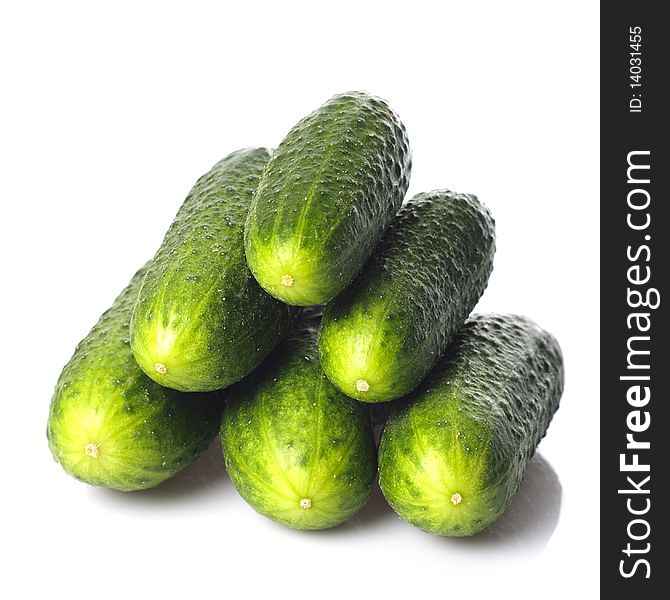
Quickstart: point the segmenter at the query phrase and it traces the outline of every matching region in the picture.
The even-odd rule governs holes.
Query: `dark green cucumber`
[[[161,387],[145,375],[135,362],[129,345],[129,323],[142,278],[146,272],[146,266],[136,274],[126,288],[77,347],[58,380],[50,408],[47,430],[49,446],[54,457],[69,474],[89,484],[125,491],[139,490],[156,486],[192,462],[205,450],[216,435],[223,404],[218,392],[205,394],[185,394]]]
[[[383,100],[362,92],[352,92],[336,96],[298,123],[288,134],[270,160],[253,200],[245,231],[245,245],[248,264],[261,286],[272,295],[289,304],[298,305],[318,304],[330,300],[350,283],[370,255],[401,204],[408,186],[411,167],[409,147],[405,129],[397,116]]]
[[[450,536],[468,536],[483,530],[497,520],[508,507],[524,476],[527,466],[558,407],[563,387],[563,363],[559,345],[551,335],[526,318],[512,315],[475,315],[468,320],[438,365],[417,390],[389,418],[382,435],[379,457],[380,486],[387,500],[400,517],[429,533]]]
[[[415,196],[403,206],[371,259],[354,282],[327,307],[321,325],[319,346],[322,365],[329,379],[346,394],[363,401],[380,402],[402,397],[415,388],[434,366],[485,290],[492,268],[495,249],[494,223],[488,210],[473,195],[453,193],[447,190],[436,190]]]
[[[376,472],[376,452],[368,409],[338,391],[327,379],[318,362],[317,343],[318,314],[308,308],[300,323],[260,369],[228,391],[221,427],[221,442],[228,472],[234,485],[245,500],[259,513],[289,527],[300,529],[323,529],[343,523],[366,503]]]
[[[177,214],[163,241],[144,280],[133,315],[131,330],[132,349],[139,365],[150,377],[162,385],[182,391],[206,391],[223,388],[239,380],[253,370],[268,354],[287,330],[288,308],[264,292],[259,286],[246,266],[243,243],[243,229],[252,196],[270,155],[265,148],[238,150],[224,158],[196,183]]]

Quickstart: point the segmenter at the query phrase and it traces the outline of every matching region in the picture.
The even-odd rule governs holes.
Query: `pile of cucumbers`
[[[470,315],[486,287],[493,265],[495,234],[491,213],[472,195],[439,189],[405,200],[412,160],[405,127],[386,102],[365,92],[339,94],[296,124],[273,153],[263,147],[240,150],[224,158],[194,184],[153,259],[142,267],[77,348],[59,378],[50,406],[47,435],[51,452],[67,473],[89,484],[126,491],[155,487],[195,460],[219,433],[226,466],[235,488],[258,513],[296,529],[322,529],[342,524],[365,505],[377,475],[384,497],[400,517],[426,531],[446,536],[468,536],[489,527],[508,507],[558,406],[563,386],[563,361],[556,339],[524,316],[489,314]],[[374,415],[386,417],[378,450],[372,428]]]

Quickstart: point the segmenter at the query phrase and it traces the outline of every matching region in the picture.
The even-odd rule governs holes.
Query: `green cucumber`
[[[558,407],[563,387],[563,363],[560,348],[555,338],[525,317],[509,315],[475,315],[468,320],[438,365],[421,385],[389,418],[382,435],[379,456],[380,487],[388,502],[400,517],[427,532],[447,536],[468,536],[483,530],[497,520],[508,507],[524,476],[527,466]]]
[[[246,376],[265,358],[288,329],[288,308],[264,292],[258,285],[244,262],[243,229],[252,196],[269,158],[269,152],[262,147],[234,152],[215,165],[212,170],[198,180],[178,212],[163,241],[143,282],[131,323],[131,342],[134,355],[141,368],[159,384],[182,391],[208,391],[226,387]]]
[[[206,394],[185,394],[161,387],[145,375],[135,362],[129,345],[129,322],[141,281],[147,270],[146,266],[133,277],[130,283],[81,342],[60,375],[50,407],[47,430],[49,446],[54,457],[70,475],[89,484],[124,491],[140,490],[156,486],[196,459],[208,446],[216,435],[223,404],[218,392]]]
[[[318,362],[317,340],[318,312],[307,308],[299,324],[259,370],[229,390],[221,425],[221,443],[229,475],[241,496],[259,513],[289,527],[299,529],[322,529],[335,526],[347,520],[366,503],[376,474],[376,452],[368,409],[338,391],[327,379]]]
[[[416,387],[437,362],[484,292],[492,269],[495,244],[494,222],[488,210],[473,195],[452,193],[446,189],[416,195],[403,206],[373,256],[357,279],[326,308],[321,327],[319,343],[321,362],[328,377],[340,390],[361,401],[380,402],[402,397]]]
[[[245,247],[248,264],[261,286],[276,298],[293,305],[312,305],[330,300],[352,281],[372,252],[400,206],[408,187],[411,165],[409,147],[405,129],[397,116],[383,100],[362,92],[353,92],[335,96],[321,107],[300,121],[288,134],[271,158],[254,198],[245,229]]]

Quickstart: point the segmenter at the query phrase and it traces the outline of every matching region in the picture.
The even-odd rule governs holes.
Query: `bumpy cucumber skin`
[[[49,411],[47,438],[53,456],[70,475],[89,484],[124,491],[140,490],[156,486],[196,459],[208,446],[216,435],[223,405],[219,392],[204,394],[185,394],[160,386],[145,375],[135,362],[129,344],[129,324],[134,303],[147,267],[134,276],[130,283],[80,343],[59,377]]]
[[[368,409],[338,391],[328,380],[319,365],[316,343],[319,311],[307,309],[295,329],[270,357],[263,367],[229,390],[221,425],[221,443],[229,475],[238,492],[257,512],[286,526],[297,529],[322,529],[335,526],[347,520],[366,503],[376,474],[376,452]],[[310,506],[301,507],[306,499]]]
[[[350,396],[365,402],[384,402],[404,396],[416,387],[437,362],[484,292],[492,269],[495,250],[495,225],[490,213],[473,195],[456,193],[446,190],[417,194],[402,207],[370,260],[352,285],[327,306],[321,325],[319,344],[322,365],[330,380],[341,390]]]
[[[289,133],[272,156],[255,195],[246,225],[245,246],[248,264],[261,286],[277,298],[292,305],[311,305],[328,301],[351,282],[372,252],[400,206],[407,190],[411,168],[409,145],[405,129],[397,116],[383,99],[361,92],[352,92],[335,96],[321,107],[300,121]]]
[[[269,158],[269,152],[262,147],[235,151],[215,165],[210,172],[200,178],[186,199],[169,229],[144,280],[133,315],[131,330],[131,343],[136,359],[144,372],[161,385],[183,391],[206,391],[223,388],[239,380],[260,364],[288,329],[288,308],[264,292],[254,279],[245,262],[243,240],[243,228],[253,194]]]
[[[389,418],[382,435],[379,453],[380,486],[387,500],[400,517],[427,532],[447,536],[468,536],[483,530],[497,520],[508,507],[525,474],[527,466],[559,405],[564,379],[562,355],[556,339],[527,318],[513,315],[475,315],[468,320],[436,367],[422,384]]]

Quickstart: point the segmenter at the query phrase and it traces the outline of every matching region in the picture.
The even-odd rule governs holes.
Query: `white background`
[[[50,597],[71,599],[245,597],[258,592],[281,598],[410,597],[594,598],[598,590],[598,169],[598,2],[286,2],[147,3],[117,2],[6,2],[0,9],[0,168],[2,291],[2,407],[0,437],[3,474],[0,595],[6,598]],[[368,506],[347,525],[328,532],[302,533],[285,529],[255,514],[237,495],[226,475],[216,447],[174,480],[153,491],[125,494],[91,488],[66,476],[50,455],[44,434],[52,387],[74,348],[140,265],[152,255],[192,183],[220,158],[239,147],[276,144],[297,120],[339,91],[364,89],[387,98],[408,127],[414,162],[410,194],[446,186],[475,193],[490,207],[497,221],[498,243],[494,274],[478,310],[526,313],[556,335],[564,350],[567,379],[563,402],[515,503],[494,529],[473,539],[453,540],[429,536],[397,519],[376,492]]]

